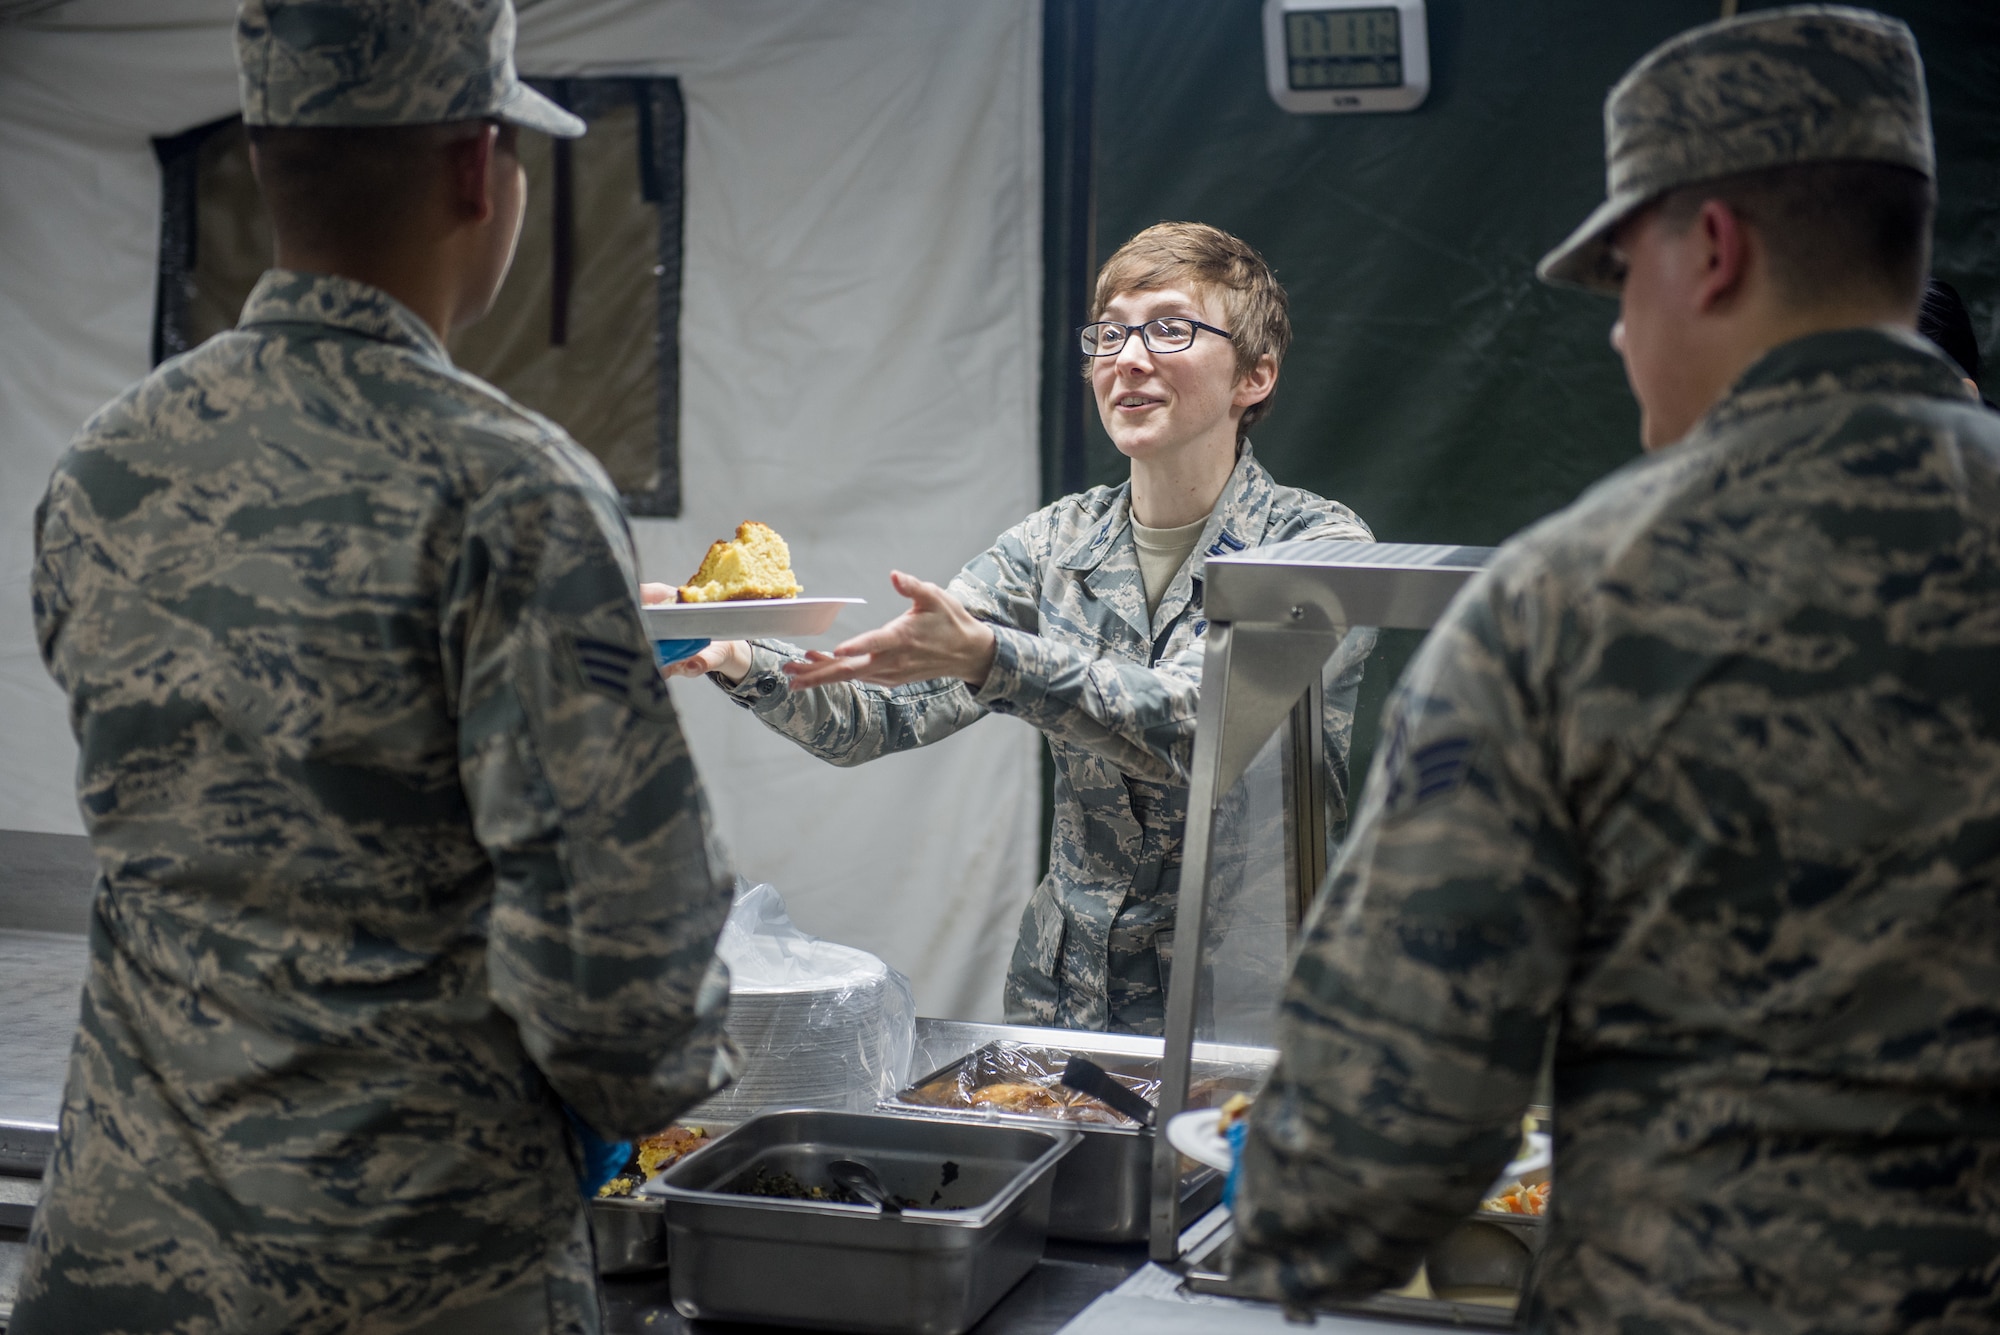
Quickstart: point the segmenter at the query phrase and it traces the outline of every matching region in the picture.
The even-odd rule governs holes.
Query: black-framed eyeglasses
[[[1130,325],[1114,322],[1095,322],[1081,327],[1078,331],[1082,352],[1089,357],[1113,356],[1121,351],[1132,334],[1138,334],[1145,348],[1154,354],[1166,354],[1185,350],[1192,345],[1199,331],[1206,331],[1226,339],[1231,337],[1229,332],[1199,321],[1177,317],[1168,317]]]

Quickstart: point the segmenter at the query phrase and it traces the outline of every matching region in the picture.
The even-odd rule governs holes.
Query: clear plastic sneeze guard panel
[[[1275,732],[1218,805],[1206,933],[1200,950],[1186,951],[1176,939],[1176,961],[1199,969],[1194,1032],[1195,1040],[1269,1047],[1275,1039],[1275,1010],[1284,978],[1287,946],[1287,859],[1285,842],[1284,741]]]
[[[1376,628],[1426,631],[1491,555],[1491,548],[1294,541],[1208,561],[1205,609],[1209,616],[1177,916],[1173,931],[1159,1109],[1162,1124],[1186,1108],[1195,1042],[1271,1046],[1291,941],[1325,874],[1360,776],[1346,770],[1364,665],[1376,644]],[[1178,1156],[1164,1136],[1155,1145],[1150,1251],[1154,1261],[1179,1263],[1182,1227],[1177,1192]]]
[[[1308,686],[1292,714],[1279,721],[1238,779],[1216,804],[1194,1029],[1195,1041],[1269,1048],[1275,1041],[1276,1010],[1285,982],[1291,945],[1345,830],[1367,755],[1350,758],[1364,673],[1399,670],[1380,664],[1374,627],[1350,628],[1320,670],[1317,694]],[[1313,713],[1319,716],[1318,738],[1308,732]]]

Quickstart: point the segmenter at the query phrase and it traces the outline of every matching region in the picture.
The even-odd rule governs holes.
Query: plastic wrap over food
[[[763,1109],[800,1106],[866,1112],[906,1083],[914,1045],[914,1002],[907,979],[870,953],[809,935],[793,924],[777,891],[769,885],[740,886],[717,951],[731,972],[729,1032],[745,1056],[736,1084],[702,1106],[702,1115],[719,1120],[742,1120]]]
[[[894,1102],[904,1106],[1036,1116],[1076,1123],[1128,1127],[1136,1124],[1101,1101],[1061,1084],[1061,1076],[1072,1054],[1070,1050],[1001,1042],[989,1043],[896,1095]],[[1197,1069],[1191,1084],[1188,1108],[1207,1107],[1234,1093],[1260,1085],[1265,1073],[1261,1068],[1212,1066]],[[1080,1050],[1121,1084],[1157,1106],[1160,1080],[1158,1059],[1120,1057]]]

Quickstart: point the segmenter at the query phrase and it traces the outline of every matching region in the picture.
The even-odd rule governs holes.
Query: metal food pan
[[[1038,1262],[1044,1248],[1055,1167],[1079,1140],[1074,1130],[1053,1124],[1031,1127],[981,1125],[892,1115],[794,1109],[757,1116],[641,1187],[641,1193],[664,1201],[672,1300],[678,1313],[692,1319],[775,1322],[821,1329],[900,1335],[962,1335]],[[926,1203],[893,1216],[862,1205],[735,1194],[728,1190],[762,1171],[789,1173],[808,1186],[825,1185],[827,1165],[837,1159],[856,1159],[874,1168],[892,1193]]]
[[[1528,1215],[1478,1210],[1467,1216],[1466,1222],[1492,1225],[1509,1233],[1533,1254],[1539,1254],[1546,1234],[1546,1215]]]
[[[589,1221],[595,1249],[598,1274],[612,1276],[644,1273],[664,1267],[668,1260],[663,1211],[660,1202],[632,1197],[592,1198],[588,1203]]]
[[[1160,1072],[1159,1058],[1089,1046],[1057,1046],[1000,1041],[988,1043],[915,1082],[879,1107],[898,1113],[983,1124],[1032,1127],[1075,1126],[1083,1140],[1057,1170],[1049,1233],[1058,1239],[1096,1243],[1131,1242],[1148,1237],[1154,1132],[1134,1125],[1075,1122],[1046,1116],[910,1102],[922,1089],[959,1078],[975,1086],[1015,1074],[1013,1057],[1025,1057],[1031,1067],[1059,1072],[1070,1055],[1084,1055],[1152,1097]],[[1211,1168],[1191,1164],[1181,1181],[1183,1215],[1192,1218],[1219,1201],[1224,1179]],[[1261,1081],[1261,1069],[1240,1063],[1196,1062],[1193,1079],[1212,1082],[1220,1092],[1250,1091]]]

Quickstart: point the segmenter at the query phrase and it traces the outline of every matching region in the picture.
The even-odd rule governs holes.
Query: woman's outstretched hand
[[[976,618],[943,587],[894,570],[889,578],[897,593],[911,600],[912,608],[880,628],[845,641],[829,653],[813,650],[804,661],[783,664],[793,689],[807,689],[844,680],[891,686],[944,677],[960,677],[976,690],[983,685],[994,659],[997,643],[991,627]]]

